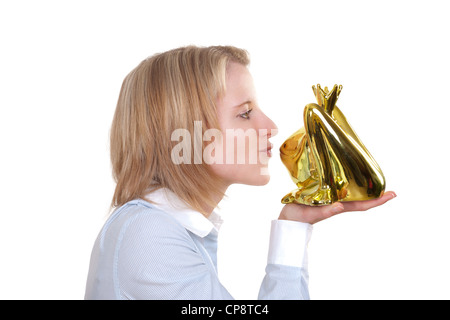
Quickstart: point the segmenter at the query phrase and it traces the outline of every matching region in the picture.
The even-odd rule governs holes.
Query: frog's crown
[[[323,107],[328,114],[331,114],[339,96],[342,89],[342,85],[336,85],[336,83],[331,91],[328,90],[328,87],[325,87],[323,90],[319,84],[317,84],[317,88],[314,86],[312,86],[313,91],[317,100],[319,106]]]

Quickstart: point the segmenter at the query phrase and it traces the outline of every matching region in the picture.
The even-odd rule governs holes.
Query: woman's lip
[[[268,151],[272,149],[273,148],[273,144],[271,143],[266,147],[268,148],[262,149],[261,148],[260,152]]]
[[[268,156],[271,156],[272,154],[271,150],[273,149],[273,145],[271,142],[270,145],[265,149],[260,150],[260,152],[267,152]]]

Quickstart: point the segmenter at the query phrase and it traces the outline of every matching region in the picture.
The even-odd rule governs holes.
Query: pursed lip
[[[260,150],[260,152],[267,152],[267,155],[270,157],[272,154],[271,150],[273,149],[273,144],[269,142],[269,146],[268,144],[267,148]]]

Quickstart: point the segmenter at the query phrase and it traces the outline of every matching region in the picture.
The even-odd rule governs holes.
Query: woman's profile
[[[220,46],[204,47],[188,46],[153,55],[143,61],[124,78],[110,132],[111,163],[116,186],[112,202],[113,210],[99,233],[92,250],[85,295],[85,299],[232,299],[231,293],[221,284],[217,271],[217,241],[221,220],[215,209],[224,196],[228,187],[234,184],[266,185],[270,178],[267,168],[272,146],[269,140],[276,132],[276,126],[259,107],[256,92],[248,66],[250,61],[246,51],[232,46]],[[314,223],[346,211],[360,211],[381,205],[396,196],[394,192],[386,192],[382,197],[373,200],[343,203],[339,202],[326,206],[314,207],[298,204],[285,204],[278,219],[272,221],[268,257],[265,276],[262,280],[258,299],[309,299],[306,247]]]

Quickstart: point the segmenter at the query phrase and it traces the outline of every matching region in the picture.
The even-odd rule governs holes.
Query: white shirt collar
[[[190,209],[185,202],[184,202],[174,193],[168,189],[162,188],[146,195],[146,199],[151,200],[154,206],[170,215],[174,218],[186,229],[202,238],[208,235],[211,231],[218,232],[223,221],[217,212],[213,211],[208,219],[200,212]]]

